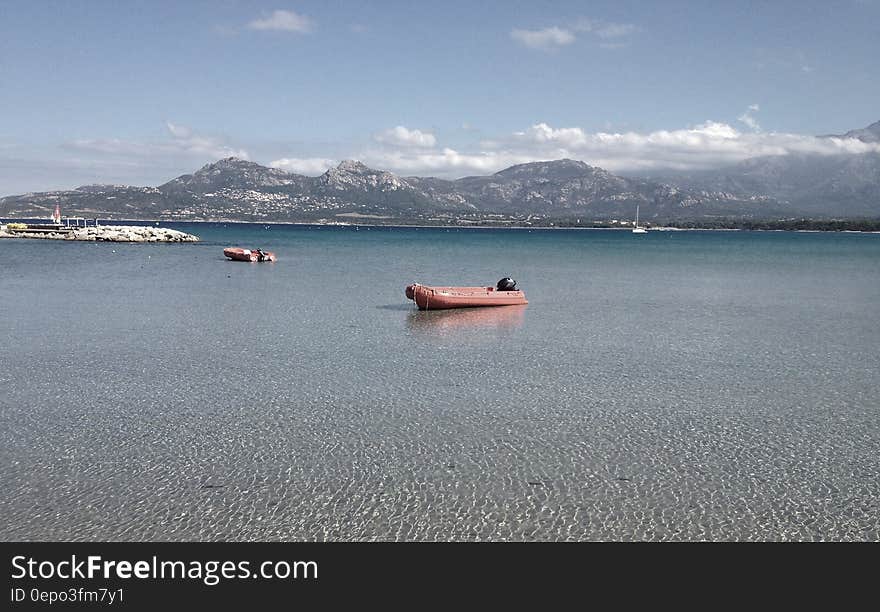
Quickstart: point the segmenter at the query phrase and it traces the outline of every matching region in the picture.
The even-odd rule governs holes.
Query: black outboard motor
[[[505,277],[498,281],[496,287],[498,291],[516,291],[516,281],[508,277]]]

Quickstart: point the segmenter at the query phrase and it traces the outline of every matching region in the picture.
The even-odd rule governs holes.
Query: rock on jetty
[[[196,242],[200,240],[198,236],[167,228],[150,226],[114,226],[104,225],[84,227],[62,227],[55,229],[48,229],[14,228],[15,224],[9,224],[14,227],[0,226],[0,237],[38,238],[46,239],[91,241],[132,242]]]
[[[92,227],[75,228],[71,233],[73,237],[68,239],[76,240],[97,241],[133,242],[195,242],[200,240],[197,236],[166,228],[146,226],[98,226]]]

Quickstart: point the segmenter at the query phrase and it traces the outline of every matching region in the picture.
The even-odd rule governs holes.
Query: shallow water
[[[2,239],[0,382],[0,540],[880,540],[880,410],[877,305],[880,301],[880,235],[758,232],[651,232],[403,229],[201,224],[169,224],[204,238],[197,244],[120,244]],[[515,278],[531,302],[525,307],[418,313],[402,293],[406,283],[490,285],[505,275]],[[221,247],[235,245],[273,250],[280,260],[272,265],[225,261]]]

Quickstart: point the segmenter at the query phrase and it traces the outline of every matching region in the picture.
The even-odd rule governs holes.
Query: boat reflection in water
[[[527,305],[466,308],[444,310],[413,310],[409,312],[407,319],[407,327],[414,332],[424,332],[442,334],[452,334],[460,331],[485,330],[494,329],[498,330],[513,329],[520,327],[524,321]]]

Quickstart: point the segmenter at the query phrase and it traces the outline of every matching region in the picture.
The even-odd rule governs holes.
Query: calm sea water
[[[200,244],[124,244],[2,240],[0,379],[0,540],[880,540],[880,309],[880,235],[783,233],[562,231],[345,228],[206,224],[168,224],[202,236]],[[491,285],[511,275],[531,300],[527,307],[418,313],[402,293],[407,283]],[[275,265],[225,261],[221,247],[234,245],[275,250]]]

